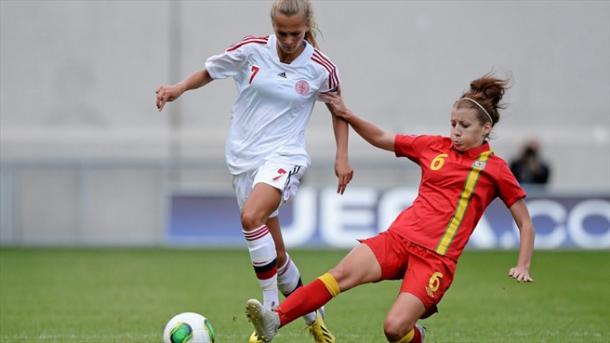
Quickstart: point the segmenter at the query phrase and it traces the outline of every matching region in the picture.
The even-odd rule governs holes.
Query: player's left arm
[[[529,273],[534,245],[535,230],[528,210],[524,199],[520,199],[513,204],[510,208],[510,211],[516,223],[520,233],[520,246],[517,264],[515,267],[510,268],[508,275],[520,282],[534,282]]]
[[[336,144],[335,173],[338,179],[338,184],[337,193],[343,194],[347,186],[352,179],[353,175],[353,169],[349,163],[348,154],[348,146],[349,128],[348,124],[345,120],[334,115],[332,107],[328,104],[326,104],[327,108],[333,115],[331,116]]]

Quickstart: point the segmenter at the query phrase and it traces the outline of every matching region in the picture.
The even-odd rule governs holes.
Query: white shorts
[[[239,208],[241,209],[250,195],[252,190],[257,183],[264,183],[278,189],[282,194],[282,199],[280,205],[295,195],[298,189],[301,180],[307,167],[283,162],[266,161],[262,166],[257,169],[249,171],[233,176],[233,187],[235,191]],[[279,213],[279,206],[269,217],[270,218],[276,217]]]

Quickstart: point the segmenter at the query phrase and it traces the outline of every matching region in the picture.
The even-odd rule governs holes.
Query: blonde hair
[[[310,0],[275,0],[271,9],[271,20],[274,22],[275,14],[280,13],[286,16],[291,16],[303,13],[306,24],[309,28],[305,35],[305,39],[315,48],[319,48],[315,35],[319,30],[315,20],[312,6]]]

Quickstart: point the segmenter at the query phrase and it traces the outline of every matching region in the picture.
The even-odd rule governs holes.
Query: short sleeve
[[[228,48],[224,53],[212,56],[207,59],[205,63],[205,68],[213,79],[220,79],[237,76],[239,74],[240,68],[246,59],[246,52],[247,46],[243,46],[235,49]]]
[[[321,93],[336,92],[340,84],[339,72],[337,67],[333,65],[333,68],[329,71],[331,72],[326,73],[326,77],[324,79],[319,91]]]
[[[422,154],[430,145],[437,137],[433,136],[419,135],[405,135],[397,134],[395,137],[394,146],[394,150],[397,157],[407,157],[413,161],[418,162]]]
[[[500,169],[498,173],[497,181],[497,185],[499,196],[507,207],[508,209],[516,202],[521,199],[525,198],[527,194],[520,185],[511,171],[507,164],[503,161]]]

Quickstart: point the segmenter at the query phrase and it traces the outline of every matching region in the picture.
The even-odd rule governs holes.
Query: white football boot
[[[261,339],[264,343],[271,342],[277,333],[280,325],[279,315],[276,312],[269,309],[265,309],[263,305],[256,299],[251,299],[246,302],[245,312],[249,321],[253,324],[257,338]]]

